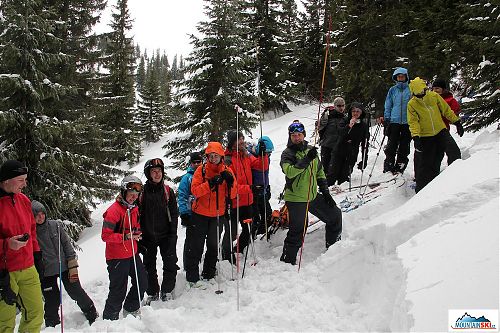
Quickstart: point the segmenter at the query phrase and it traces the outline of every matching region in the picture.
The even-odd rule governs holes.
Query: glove
[[[226,183],[230,189],[232,187],[234,182],[234,178],[230,172],[226,170],[223,170],[220,175],[225,182],[226,180]]]
[[[335,200],[334,200],[329,192],[330,191],[327,191],[322,193],[325,202],[329,207],[333,207],[332,208],[336,206],[336,204]]]
[[[364,161],[360,161],[357,165],[357,168],[360,170],[364,170],[367,166],[367,160],[366,157]]]
[[[5,269],[4,269],[0,271],[0,300],[3,300],[6,304],[10,305],[14,305],[17,299],[17,295],[13,292],[10,286],[10,277],[9,272]]]
[[[390,125],[390,121],[386,120],[385,120],[383,124],[384,128],[384,136],[387,136],[387,138],[390,134],[390,129],[389,131]]]
[[[37,271],[39,275],[40,280],[44,278],[44,269],[42,253],[41,251],[38,251],[33,253],[34,259],[34,264]]]
[[[311,161],[313,160],[318,156],[317,147],[312,147],[307,153],[306,155],[309,160]]]
[[[208,180],[209,185],[211,188],[215,188],[218,185],[222,184],[222,183],[224,180],[221,175],[217,175],[212,178]]]
[[[413,136],[414,146],[416,151],[421,153],[422,151],[423,153],[423,149],[420,137],[419,136],[415,136],[414,138]]]
[[[464,130],[463,125],[462,125],[460,120],[459,120],[453,124],[455,125],[457,130],[457,134],[461,137],[463,136],[464,132]]]
[[[182,214],[180,215],[181,221],[181,225],[184,226],[190,226],[191,224],[191,220],[190,222],[191,216],[188,214]]]
[[[72,283],[79,281],[78,268],[79,266],[76,258],[68,260],[68,272],[69,282]]]
[[[264,187],[263,185],[252,184],[251,187],[253,193],[259,195],[263,195],[263,191]]]
[[[264,141],[262,140],[259,141],[259,142],[257,154],[260,155],[264,155],[266,152],[267,148]]]

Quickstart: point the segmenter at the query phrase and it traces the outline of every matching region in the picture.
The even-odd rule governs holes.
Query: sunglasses
[[[293,133],[304,133],[305,131],[304,125],[302,123],[298,122],[294,122],[288,127],[288,131],[290,134]]]
[[[335,106],[337,107],[345,107],[345,104],[339,104],[337,105]]]
[[[150,165],[153,167],[161,166],[162,167],[164,166],[163,162],[160,158],[156,158],[151,160]]]
[[[191,163],[194,164],[200,164],[203,162],[200,160],[192,160]]]
[[[126,188],[128,191],[132,191],[137,193],[141,193],[143,190],[143,185],[139,183],[127,183]]]

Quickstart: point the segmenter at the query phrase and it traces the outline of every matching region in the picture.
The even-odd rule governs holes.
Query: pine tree
[[[143,55],[140,56],[140,61],[138,66],[136,78],[136,87],[139,92],[142,88],[143,88],[146,77],[146,67],[145,56]]]
[[[67,84],[65,80],[74,84],[84,82],[79,75],[69,69],[76,70],[75,56],[63,52],[69,50],[72,40],[65,45],[56,35],[60,33],[61,24],[55,7],[47,6],[36,0],[9,0],[0,2],[0,32],[0,72],[5,74],[0,74],[0,160],[11,159],[19,159],[29,167],[27,194],[30,198],[39,200],[46,204],[52,216],[90,226],[89,205],[95,204],[94,200],[107,198],[111,194],[113,186],[109,184],[109,176],[117,172],[114,168],[100,164],[98,160],[80,153],[80,136],[87,128],[72,109],[64,109],[65,96],[73,96],[78,102],[78,86]],[[93,24],[80,22],[85,27]],[[84,30],[79,36],[83,38]]]
[[[104,68],[108,70],[109,74],[104,76],[100,83],[100,100],[102,113],[99,120],[106,130],[110,131],[109,147],[107,152],[109,156],[109,162],[116,162],[127,161],[131,163],[138,161],[140,154],[140,144],[137,132],[134,125],[135,103],[134,75],[135,71],[135,50],[132,37],[127,37],[132,28],[132,21],[129,13],[127,0],[118,0],[112,15],[111,32],[105,35],[107,45],[104,51]]]
[[[235,103],[244,109],[253,110],[254,98],[250,89],[254,81],[253,73],[245,72],[245,65],[248,55],[244,52],[250,48],[244,39],[240,37],[241,26],[239,14],[239,1],[228,2],[220,0],[212,0],[204,7],[208,21],[199,23],[198,30],[203,37],[190,36],[194,49],[188,59],[186,70],[190,77],[181,82],[181,86],[186,87],[179,92],[179,98],[185,98],[186,103],[180,106],[187,119],[171,127],[181,133],[175,140],[168,142],[165,146],[168,152],[166,156],[173,156],[180,159],[189,151],[198,150],[206,145],[206,141],[222,141],[227,131],[236,127],[236,120]],[[248,131],[255,122],[257,117],[248,112],[240,115],[239,119],[240,130]]]

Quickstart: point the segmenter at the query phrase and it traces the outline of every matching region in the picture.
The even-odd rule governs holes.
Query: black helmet
[[[147,179],[151,181],[150,170],[152,168],[156,167],[160,167],[162,172],[162,176],[164,177],[165,175],[164,168],[164,164],[161,158],[154,158],[147,161],[144,166],[144,173]]]

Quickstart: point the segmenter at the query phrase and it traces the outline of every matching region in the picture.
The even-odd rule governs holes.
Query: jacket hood
[[[205,154],[207,155],[211,153],[215,153],[221,156],[224,156],[224,150],[220,142],[209,142],[206,149],[205,150]]]
[[[406,81],[404,82],[409,82],[409,77],[407,68],[399,67],[395,69],[392,75],[392,78],[394,82],[397,82],[396,76],[399,74],[403,74],[406,75]]]
[[[366,114],[365,111],[365,110],[362,104],[358,102],[353,102],[349,107],[348,115],[348,119],[349,121],[352,117],[352,113],[351,110],[355,107],[360,109],[363,111],[358,119],[364,119]]]

